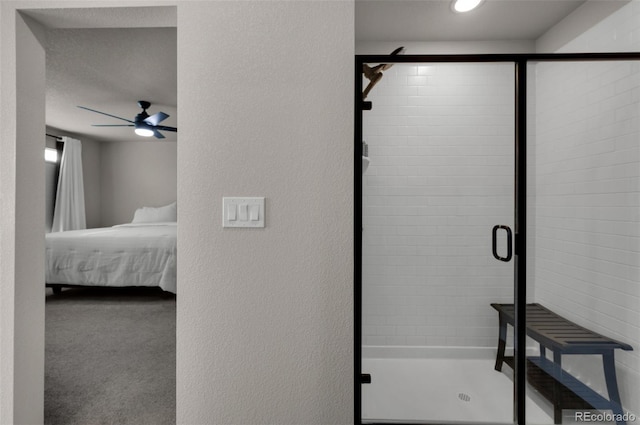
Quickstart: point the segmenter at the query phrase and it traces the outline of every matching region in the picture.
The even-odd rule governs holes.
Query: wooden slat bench
[[[619,395],[614,360],[614,349],[632,350],[631,346],[596,333],[569,321],[539,304],[527,304],[526,319],[527,335],[540,343],[540,356],[527,357],[527,375],[529,383],[554,405],[554,423],[558,424],[562,423],[562,409],[588,409],[611,410],[617,421],[617,425],[626,425]],[[602,355],[604,373],[609,399],[607,399],[562,369],[562,354]],[[499,339],[495,370],[501,371],[504,362],[513,368],[513,358],[504,355],[506,345],[507,325],[514,325],[515,317],[514,304],[490,304],[499,314]],[[546,357],[546,349],[553,351],[553,362]]]

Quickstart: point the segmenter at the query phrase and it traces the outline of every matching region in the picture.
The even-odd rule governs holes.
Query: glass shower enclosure
[[[606,423],[628,424],[634,412],[639,413],[640,361],[636,351],[640,343],[640,196],[640,54],[356,56],[355,207],[355,423],[445,423],[538,424],[573,423],[600,418]]]

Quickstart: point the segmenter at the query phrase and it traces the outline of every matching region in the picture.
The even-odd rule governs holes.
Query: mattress
[[[46,284],[94,286],[157,286],[168,292],[176,293],[176,242],[177,226],[175,222],[169,223],[144,223],[119,225],[107,228],[100,228],[51,233],[46,235]]]

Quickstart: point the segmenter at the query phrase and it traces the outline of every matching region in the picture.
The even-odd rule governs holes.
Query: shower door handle
[[[497,225],[493,227],[492,236],[492,251],[494,258],[500,261],[507,262],[511,261],[512,255],[512,232],[509,226],[503,225]],[[499,229],[505,230],[507,235],[507,257],[502,257],[498,254],[497,249],[497,233]]]

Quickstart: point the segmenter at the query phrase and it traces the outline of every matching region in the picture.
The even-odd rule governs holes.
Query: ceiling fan
[[[114,124],[110,125],[106,124],[102,125],[103,124],[92,125],[98,127],[134,127],[135,133],[141,136],[146,137],[154,136],[159,139],[165,138],[164,134],[161,134],[159,130],[177,132],[177,128],[173,127],[159,125],[158,124],[170,116],[163,112],[156,113],[150,116],[147,112],[147,109],[151,106],[150,102],[141,100],[138,103],[139,107],[143,109],[142,113],[137,114],[134,120],[127,119],[99,111],[82,106],[78,106],[79,108],[125,121],[131,124]]]

